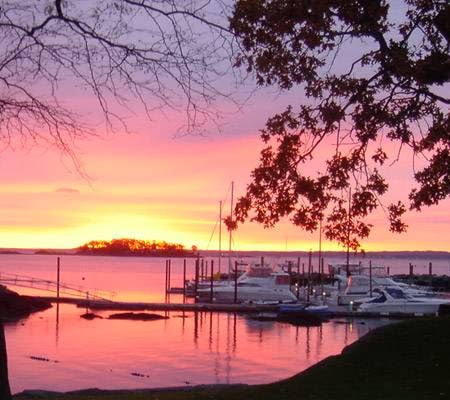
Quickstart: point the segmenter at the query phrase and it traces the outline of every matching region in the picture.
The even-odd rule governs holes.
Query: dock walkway
[[[271,313],[277,313],[279,309],[279,304],[232,304],[210,303],[158,303],[136,302],[124,302],[103,300],[87,299],[80,299],[65,297],[60,297],[59,300],[55,297],[34,296],[41,299],[54,303],[65,303],[74,304],[78,307],[94,310],[110,310],[133,311],[171,311],[210,312],[220,312],[241,313],[245,314],[270,312]],[[349,306],[330,305],[326,315],[328,319],[345,317],[356,318],[402,318],[423,316],[413,314],[409,315],[402,313],[392,313],[388,314],[384,313],[373,313],[361,312],[350,310]]]
[[[39,296],[37,298],[45,300],[54,303],[68,303],[77,305],[79,307],[88,308],[94,310],[117,310],[140,311],[197,311],[220,312],[232,312],[245,313],[264,312],[271,311],[275,312],[279,309],[277,304],[232,304],[210,303],[159,303],[137,302],[125,302],[101,300],[89,299],[79,299],[64,297],[60,297],[58,302],[57,297]]]

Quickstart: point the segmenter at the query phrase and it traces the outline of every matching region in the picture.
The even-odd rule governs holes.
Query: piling
[[[432,266],[432,262],[429,262],[429,275],[432,276],[433,275]]]
[[[289,283],[289,290],[291,290],[291,283],[292,267],[292,262],[290,261],[288,261],[288,267]]]
[[[413,263],[409,263],[409,274],[410,278],[412,278],[414,274],[414,268],[412,264]]]
[[[57,257],[57,301],[59,305],[60,293],[60,257]]]
[[[370,297],[372,297],[372,262],[370,259],[369,264],[369,287]]]
[[[312,252],[310,249],[308,257],[308,267],[307,286],[307,302],[311,301],[310,300],[310,289],[311,289],[310,285],[311,279],[312,261]]]
[[[59,311],[60,293],[60,257],[57,257],[57,295],[56,314],[56,322],[58,328],[59,322]]]
[[[234,279],[234,304],[238,303],[237,302],[237,269],[238,264],[236,260],[235,262]],[[263,257],[262,260],[263,262]]]
[[[166,303],[169,302],[170,284],[170,260],[166,260],[165,265],[165,301]]]
[[[197,302],[198,300],[197,296],[198,294],[198,290],[199,272],[200,261],[199,256],[198,256],[195,262],[195,270],[194,289],[194,301]]]
[[[213,300],[213,288],[214,270],[214,262],[215,261],[211,260],[210,277],[210,301],[212,304]]]
[[[186,259],[184,259],[183,262],[183,305],[186,301]]]
[[[170,293],[171,283],[171,261],[169,258],[168,263],[168,286],[167,290],[168,288],[168,293]]]
[[[323,275],[322,266],[322,260],[320,256],[318,260],[318,264],[319,282],[320,290],[321,290],[320,294],[322,297],[323,289],[323,278],[322,273]]]
[[[165,263],[165,294],[167,297],[168,287],[168,261],[166,258]]]
[[[320,277],[321,285],[321,291],[322,301],[325,301],[324,281],[324,259],[322,256],[321,260],[321,264],[320,267],[321,273]]]

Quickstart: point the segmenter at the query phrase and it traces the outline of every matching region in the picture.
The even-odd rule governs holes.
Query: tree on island
[[[251,182],[235,207],[235,219],[226,221],[231,229],[250,218],[269,227],[288,215],[294,224],[308,231],[315,231],[322,221],[326,238],[358,250],[360,239],[368,236],[372,227],[366,217],[381,205],[386,211],[392,232],[402,232],[407,228],[402,217],[408,207],[399,200],[385,207],[382,198],[388,191],[388,183],[384,176],[407,149],[421,170],[413,170],[417,186],[409,193],[410,209],[420,211],[423,207],[436,204],[450,195],[450,87],[450,3],[446,0],[406,0],[399,2],[380,0],[296,0],[237,0],[230,25],[243,47],[236,63],[254,74],[259,85],[277,85],[283,91],[298,87],[302,89],[304,99],[269,118],[260,135],[266,147],[261,153],[259,166],[253,170]],[[323,170],[315,174],[309,163],[314,158],[325,157]]]
[[[133,239],[114,239],[110,241],[99,240],[101,241],[91,241],[77,248],[77,254],[90,255],[132,256],[186,256],[192,254],[192,253],[186,250],[182,244],[170,243],[163,241],[149,241]]]

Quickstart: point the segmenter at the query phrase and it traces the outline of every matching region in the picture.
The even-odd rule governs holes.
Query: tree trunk
[[[10,388],[8,375],[7,358],[7,353],[5,337],[3,322],[0,319],[0,400],[12,400]]]

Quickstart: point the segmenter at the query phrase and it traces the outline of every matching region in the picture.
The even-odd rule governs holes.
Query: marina
[[[325,314],[320,307],[306,310],[303,304],[270,304],[261,302],[228,304],[213,302],[199,303],[194,298],[167,292],[165,260],[158,258],[68,256],[60,258],[59,273],[61,286],[58,300],[56,286],[50,284],[52,291],[46,292],[34,287],[10,287],[20,293],[47,299],[54,303],[52,308],[35,314],[24,320],[5,324],[12,389],[14,393],[33,388],[62,391],[97,387],[107,389],[145,388],[203,384],[266,383],[289,377],[331,355],[337,354],[346,346],[376,327],[396,322],[398,317],[406,315],[356,312],[347,305],[337,306],[328,305]],[[0,255],[0,270],[9,280],[13,274],[38,278],[43,281],[57,282],[57,261],[56,256]],[[184,277],[195,277],[195,261],[188,260],[185,274],[183,259],[171,259],[171,286],[182,286]],[[111,315],[118,312],[127,314],[156,313],[164,318],[153,320],[112,319]],[[78,290],[78,296],[67,296],[62,288],[62,282]],[[408,266],[396,267],[395,260],[391,260],[391,272],[408,272]],[[433,260],[436,271],[445,271],[447,263]],[[274,266],[281,263],[280,259],[266,255],[264,260]],[[81,317],[87,311],[98,316],[90,320]],[[310,296],[310,301],[322,301],[317,291]],[[259,255],[246,261],[260,262]],[[109,294],[104,298],[97,298],[101,294]]]

